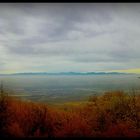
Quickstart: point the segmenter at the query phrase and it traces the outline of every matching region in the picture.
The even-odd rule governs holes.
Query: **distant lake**
[[[20,98],[32,100],[36,101],[49,102],[59,102],[83,100],[94,94],[99,95],[105,92],[105,91],[116,90],[123,90],[128,92],[135,88],[136,91],[140,91],[140,80],[139,75],[133,75],[91,75],[85,76],[87,75],[81,76],[83,75],[74,76],[70,76],[60,75],[56,76],[52,75],[38,75],[34,76],[32,75],[4,76],[0,76],[0,80],[2,80],[4,84],[4,91],[8,90],[10,95],[19,96]]]

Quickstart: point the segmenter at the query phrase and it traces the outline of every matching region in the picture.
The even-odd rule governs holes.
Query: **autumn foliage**
[[[7,96],[0,96],[0,137],[140,137],[140,96],[133,94],[129,95],[121,91],[116,91],[114,92],[107,92],[100,96],[92,96],[86,104],[74,107],[68,106],[63,106],[60,108],[55,107],[42,103],[38,103],[27,101],[25,101],[11,97]]]

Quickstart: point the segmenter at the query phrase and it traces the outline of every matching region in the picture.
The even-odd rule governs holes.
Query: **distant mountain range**
[[[1,75],[116,75],[125,74],[125,75],[130,73],[126,73],[112,72],[64,72],[54,73],[40,72],[26,72],[28,73],[24,72],[26,73],[20,73],[6,74],[0,74]]]

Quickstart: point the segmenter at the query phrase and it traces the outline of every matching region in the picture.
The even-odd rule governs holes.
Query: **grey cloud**
[[[4,61],[7,66],[7,70],[9,64],[8,60],[11,60],[11,64],[9,68],[13,67],[17,65],[20,70],[20,63],[18,62],[18,58],[20,55],[20,58],[24,57],[25,61],[21,67],[21,69],[27,67],[34,68],[36,62],[46,65],[52,68],[57,69],[56,63],[60,63],[65,70],[68,65],[71,65],[71,69],[74,69],[74,67],[81,68],[91,64],[91,67],[105,69],[112,69],[120,67],[121,68],[126,67],[126,68],[139,66],[139,51],[140,53],[139,44],[139,40],[140,30],[139,26],[140,22],[139,18],[140,6],[139,4],[134,4],[131,6],[127,4],[69,4],[0,4],[0,54],[3,55],[2,59],[0,62]],[[99,62],[103,66],[98,66]]]
[[[12,53],[16,55],[20,55],[31,56],[41,56],[39,57],[48,56],[46,57],[50,56],[48,57],[59,56],[63,56],[72,55],[70,54],[74,53],[73,49],[71,49],[67,47],[56,47],[54,48],[49,45],[48,47],[46,44],[46,47],[34,47],[32,44],[31,47],[28,43],[29,46],[25,46],[28,44],[24,45],[26,44],[21,44],[17,46],[9,46],[8,50],[10,54],[11,53]]]
[[[6,63],[2,62],[0,62],[0,71],[3,70],[7,69],[6,68]]]
[[[71,5],[63,4],[54,4],[56,5],[50,4],[46,5],[42,4],[37,5],[37,4],[17,4],[13,5],[13,4],[4,5],[5,6],[1,5],[2,10],[1,8],[2,13],[0,15],[1,18],[4,18],[5,22],[4,26],[5,27],[1,28],[2,32],[10,32],[16,34],[20,36],[24,34],[26,35],[26,32],[25,27],[26,29],[25,22],[26,22],[25,17],[33,17],[37,20],[40,18],[44,20],[44,23],[40,24],[37,28],[39,27],[38,36],[40,36],[40,39],[48,41],[57,41],[61,40],[68,39],[67,34],[72,30],[82,30],[75,27],[76,22],[77,23],[84,23],[93,21],[97,24],[107,24],[111,19],[110,13],[106,10],[102,10],[105,9],[104,6],[92,5],[89,4],[85,5],[79,4],[81,5],[75,4],[69,4]],[[84,35],[89,34],[89,30],[87,31],[83,31]],[[91,35],[95,35],[99,33],[94,32],[91,32],[90,36]],[[53,24],[48,24],[49,20],[52,20]],[[97,11],[98,7],[100,10]],[[30,23],[33,24],[34,26],[34,23]]]

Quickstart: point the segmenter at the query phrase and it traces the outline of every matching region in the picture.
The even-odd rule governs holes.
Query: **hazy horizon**
[[[6,75],[21,74],[71,74],[69,73],[73,74],[71,73],[78,74],[92,74],[90,73],[97,74],[103,74],[101,73],[108,74],[136,74],[136,75],[140,73],[128,72],[123,72],[111,71],[113,72],[108,71],[104,72],[105,71],[97,71],[99,72],[95,71],[87,71],[89,72],[86,71],[82,72],[74,71],[70,71],[64,72],[66,71],[54,72],[48,72],[44,71],[36,72],[28,71],[30,72],[22,72],[8,73],[0,73],[0,75]]]
[[[139,38],[140,34],[140,3],[133,4],[115,3],[89,3],[78,3],[54,3],[20,3],[22,4],[14,3],[1,3],[0,6],[0,73],[3,74],[30,72],[40,72],[44,71],[49,73],[70,72],[113,72],[136,73],[140,73],[140,48],[139,46],[140,42]]]

